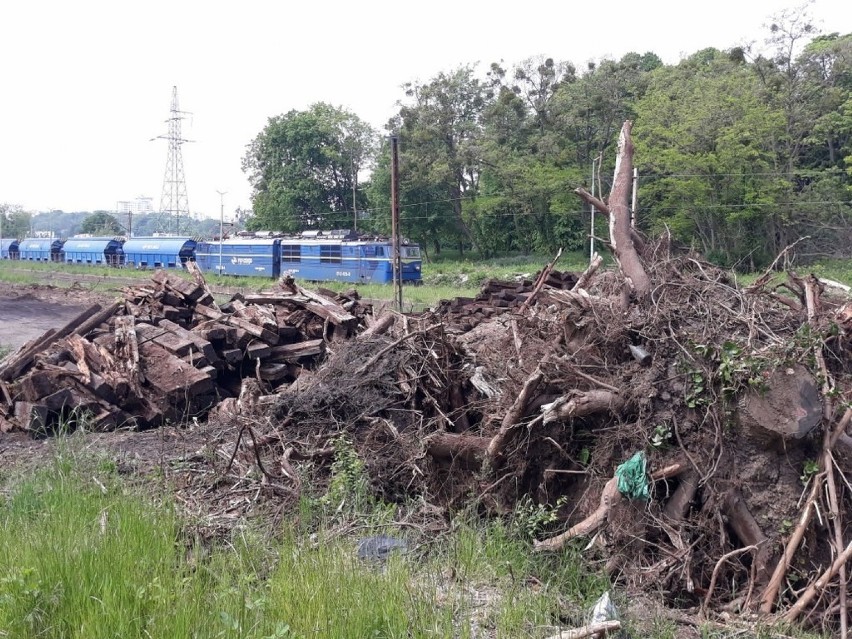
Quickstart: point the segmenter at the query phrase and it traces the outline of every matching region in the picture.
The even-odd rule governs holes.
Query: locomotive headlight
[[[416,271],[420,271],[421,269],[420,265],[415,265],[415,267],[414,267]]]

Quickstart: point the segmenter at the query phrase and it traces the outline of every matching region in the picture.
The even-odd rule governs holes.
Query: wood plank
[[[20,401],[15,403],[15,409],[14,416],[20,427],[26,430],[42,432],[46,429],[48,422],[49,412],[46,406],[39,404],[24,401]]]
[[[278,333],[256,325],[244,319],[231,315],[227,315],[218,310],[211,307],[201,306],[196,306],[195,313],[209,319],[217,320],[219,323],[231,325],[241,329],[273,346],[278,343]]]
[[[295,361],[302,357],[314,356],[322,354],[325,350],[325,343],[323,339],[316,339],[297,343],[276,346],[272,348],[270,353],[265,359],[265,361],[272,362],[284,362]]]
[[[126,375],[132,387],[136,389],[143,382],[139,362],[138,342],[134,316],[116,316],[114,324],[115,353],[118,371]]]
[[[204,289],[196,284],[164,270],[157,270],[152,277],[152,280],[160,284],[166,288],[180,295],[188,302],[194,303],[206,294]]]
[[[182,357],[188,354],[194,348],[194,343],[189,339],[184,338],[165,328],[157,327],[145,323],[141,323],[136,326],[137,333],[141,340],[155,343],[178,357]]]
[[[154,342],[144,342],[139,345],[143,373],[149,386],[157,390],[170,400],[181,397],[191,398],[195,395],[209,392],[214,389],[214,384],[211,378],[194,368]]]
[[[215,350],[209,341],[194,331],[190,331],[169,320],[160,320],[158,327],[166,329],[179,337],[192,342],[195,350],[206,358],[209,364],[214,365],[221,360]]]
[[[262,359],[270,355],[273,348],[267,344],[255,341],[248,345],[246,349],[246,356],[251,359]]]

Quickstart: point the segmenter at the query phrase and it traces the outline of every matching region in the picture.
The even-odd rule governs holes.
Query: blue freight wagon
[[[19,243],[17,239],[10,239],[0,239],[0,259],[9,260],[17,260],[19,256]]]
[[[23,261],[58,262],[62,262],[62,253],[63,241],[58,239],[48,238],[25,238],[19,242],[19,259]]]
[[[139,269],[154,268],[183,268],[184,263],[193,259],[197,243],[192,238],[184,237],[154,237],[139,237],[131,238],[124,242],[123,249],[125,266]]]
[[[81,238],[73,237],[66,241],[62,249],[64,262],[68,264],[102,265],[119,266],[123,265],[123,254],[122,241],[114,238],[94,237]]]
[[[196,262],[202,271],[224,275],[255,276],[278,278],[280,274],[281,258],[281,241],[276,238],[259,239],[238,237],[222,241],[200,242],[195,250]]]

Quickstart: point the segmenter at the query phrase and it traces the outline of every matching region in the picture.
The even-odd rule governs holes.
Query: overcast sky
[[[150,139],[166,133],[172,87],[177,85],[181,109],[192,113],[183,122],[184,137],[195,141],[182,147],[190,211],[217,218],[223,190],[226,216],[238,206],[250,208],[250,188],[240,166],[245,147],[264,127],[268,117],[323,101],[346,108],[381,129],[394,112],[404,82],[428,79],[439,72],[478,61],[483,72],[492,61],[516,62],[541,54],[582,67],[590,60],[652,50],[668,64],[708,46],[724,48],[765,39],[770,16],[801,3],[779,0],[747,0],[610,2],[465,0],[384,1],[216,0],[3,0],[0,4],[0,203],[19,204],[30,210],[112,210],[118,201],[146,194],[159,207],[168,143]],[[852,0],[816,0],[809,8],[822,32],[852,33]]]

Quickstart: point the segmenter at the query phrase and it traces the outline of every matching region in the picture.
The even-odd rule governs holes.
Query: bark
[[[632,187],[632,171],[633,145],[630,137],[632,121],[625,121],[619,139],[613,185],[609,200],[610,216],[610,240],[616,260],[628,286],[640,301],[650,293],[650,281],[637,252],[631,234],[631,214],[629,205]]]
[[[556,421],[562,421],[604,412],[609,412],[614,414],[623,412],[630,407],[630,402],[619,393],[603,389],[595,389],[581,392],[573,392],[559,398],[550,405],[544,408],[543,418],[545,423]]]
[[[490,441],[488,438],[476,436],[441,432],[430,436],[424,441],[426,452],[435,458],[450,459],[458,459],[472,466],[479,466],[486,453]]]

